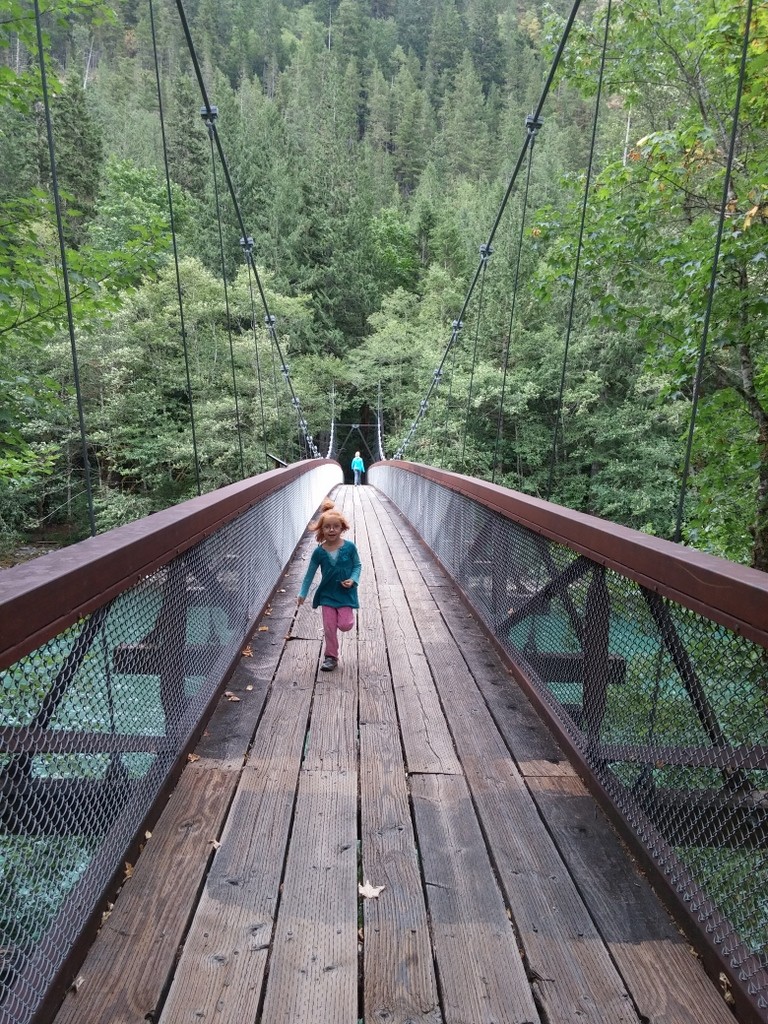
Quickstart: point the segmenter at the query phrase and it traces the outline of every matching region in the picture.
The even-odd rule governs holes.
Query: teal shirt
[[[356,471],[365,472],[365,467],[362,458],[358,456],[354,458],[351,463],[351,470]]]
[[[334,607],[347,607],[358,608],[357,584],[359,580],[362,567],[356,545],[346,539],[337,551],[335,561],[319,543],[313,552],[300,591],[300,597],[306,598],[318,567],[321,572],[321,580],[313,597],[313,608],[323,605]],[[341,580],[354,579],[355,585],[350,588],[341,587]]]

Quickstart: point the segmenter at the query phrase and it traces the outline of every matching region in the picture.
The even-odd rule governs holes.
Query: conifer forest
[[[88,488],[98,533],[306,454],[296,412],[321,455],[332,448],[346,470],[357,448],[368,464],[384,452],[478,477],[766,570],[768,566],[768,2],[762,0],[588,0],[579,6],[537,125],[530,124],[574,4],[569,0],[85,0],[5,0],[0,30],[0,565],[89,535]],[[506,196],[490,254],[482,248]],[[473,301],[456,324],[473,277]]]

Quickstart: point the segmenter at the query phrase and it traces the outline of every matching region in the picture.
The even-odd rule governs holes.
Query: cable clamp
[[[542,127],[543,125],[543,119],[532,114],[526,115],[526,128],[529,134],[535,136]]]
[[[493,249],[491,245],[487,243],[482,243],[479,248],[480,257],[483,262],[487,261],[493,254]]]

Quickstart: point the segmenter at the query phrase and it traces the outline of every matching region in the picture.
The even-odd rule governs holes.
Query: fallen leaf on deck
[[[152,837],[152,832],[150,831],[145,831],[144,836],[145,839],[148,840]]]
[[[260,632],[264,632],[269,631],[269,627],[263,625],[258,627],[258,631]]]
[[[125,862],[125,879],[131,879],[133,872],[133,865],[128,862]]]
[[[233,702],[238,702],[242,699],[231,691],[225,691],[224,695],[228,701]]]
[[[187,758],[188,762],[192,763],[200,759],[200,755],[198,755],[194,753],[188,753]]]
[[[71,986],[71,990],[76,993],[79,989],[84,983],[85,979],[83,975],[78,975],[74,981]]]
[[[247,657],[253,657],[253,651],[249,643],[241,652],[242,656]]]
[[[386,886],[373,886],[367,879],[364,885],[358,885],[359,893],[365,898],[377,898]]]
[[[251,691],[253,690],[253,686],[251,685],[246,686],[246,688],[247,691]]]
[[[210,846],[211,844],[216,851],[220,848],[221,844],[219,841],[214,839],[210,841]]]

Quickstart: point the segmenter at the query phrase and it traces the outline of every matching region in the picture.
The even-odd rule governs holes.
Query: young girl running
[[[311,557],[298,597],[299,607],[304,603],[318,567],[321,572],[321,579],[313,599],[313,607],[321,606],[325,640],[325,657],[321,667],[321,671],[331,671],[336,668],[338,660],[338,630],[345,632],[354,627],[354,609],[358,608],[357,586],[361,570],[361,563],[356,546],[350,541],[343,538],[342,534],[350,529],[350,524],[330,499],[326,499],[321,506],[321,513],[317,520],[309,524],[309,531],[314,532],[318,544]]]

